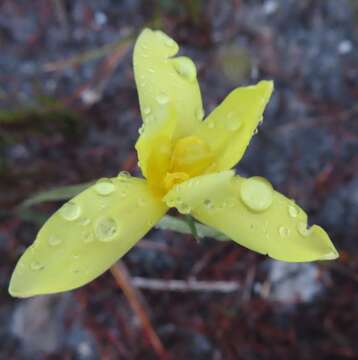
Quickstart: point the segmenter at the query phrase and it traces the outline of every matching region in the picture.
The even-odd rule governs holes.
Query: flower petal
[[[160,109],[160,116],[156,121],[152,121],[145,124],[142,133],[135,146],[138,154],[139,164],[143,174],[148,180],[151,186],[160,183],[162,178],[164,177],[169,167],[170,155],[176,123],[176,118],[171,105]]]
[[[235,176],[232,170],[219,173],[206,175],[189,180],[173,188],[164,198],[168,206],[176,206],[179,211],[186,213],[190,212],[197,219],[203,223],[217,229],[239,244],[262,254],[266,254],[275,259],[294,262],[335,259],[338,254],[325,231],[315,224],[307,230],[307,214],[291,200],[273,190],[271,184],[265,179],[258,177],[246,179],[239,176]]]
[[[184,136],[191,133],[193,128],[195,128],[202,118],[202,103],[200,91],[196,76],[196,68],[193,62],[187,57],[174,57],[177,53],[179,49],[177,43],[161,31],[153,31],[149,29],[144,29],[138,38],[134,50],[133,61],[135,78],[137,86],[140,104],[142,118],[144,123],[155,120],[162,107],[169,103],[173,104],[175,114],[178,120],[176,131],[176,138]]]
[[[254,86],[240,87],[232,91],[219,106],[215,108],[205,121],[195,130],[195,133],[208,143],[212,151],[217,156],[212,168],[207,172],[227,170],[233,167],[242,157],[258,125],[262,121],[264,110],[273,90],[273,81],[261,81]]]
[[[153,196],[144,180],[123,176],[115,178],[101,180],[75,197],[60,208],[45,224],[39,232],[33,245],[29,247],[18,261],[10,282],[9,291],[12,296],[23,297],[60,292],[77,288],[93,280],[109,268],[115,261],[126,253],[163,215],[167,209],[163,202]]]

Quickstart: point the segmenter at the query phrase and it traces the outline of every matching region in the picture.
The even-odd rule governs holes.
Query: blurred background
[[[358,359],[358,95],[358,1],[354,0],[227,0],[186,1],[162,0],[0,0],[0,359],[212,359],[216,360],[247,359]],[[275,92],[266,112],[264,121],[237,170],[243,176],[266,176],[280,192],[295,199],[309,213],[311,223],[318,223],[328,231],[341,255],[338,261],[302,264],[290,264],[273,261],[229,242],[205,239],[197,243],[191,235],[182,235],[169,231],[153,230],[126,255],[120,265],[121,275],[116,282],[109,272],[83,288],[68,293],[25,300],[11,299],[7,292],[9,278],[19,255],[32,243],[41,224],[62,203],[57,201],[26,207],[18,205],[36,193],[61,186],[82,183],[104,176],[115,176],[120,169],[139,175],[134,145],[141,122],[131,60],[134,39],[145,25],[165,31],[181,45],[181,53],[191,57],[197,65],[206,113],[210,112],[233,88],[263,79],[275,79]],[[180,293],[169,288],[170,281],[193,279],[209,288],[187,288]],[[146,289],[147,279],[160,279],[161,289]],[[218,280],[223,287],[215,288]]]

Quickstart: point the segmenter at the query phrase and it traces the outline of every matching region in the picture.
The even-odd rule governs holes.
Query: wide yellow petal
[[[53,215],[49,219],[40,230],[34,243],[27,249],[18,262],[11,279],[9,289],[11,295],[17,297],[26,297],[43,294],[56,293],[77,288],[93,280],[109,268],[115,261],[126,253],[138,240],[142,238],[163,215],[167,209],[163,202],[153,196],[144,180],[125,176],[120,176],[116,178],[101,180],[75,197],[64,205]]]
[[[139,98],[141,113],[144,124],[152,121],[156,121],[161,112],[161,108],[171,103],[178,121],[176,125],[175,137],[178,138],[190,134],[203,117],[202,103],[200,91],[196,75],[196,68],[193,62],[187,57],[174,57],[179,50],[178,44],[164,33],[160,31],[153,31],[145,28],[139,36],[135,45],[133,58],[134,72]]]
[[[273,190],[271,184],[265,179],[258,177],[246,179],[239,176],[234,176],[234,171],[225,171],[220,173],[205,175],[191,179],[173,188],[164,198],[168,205],[177,207],[182,213],[190,213],[201,222],[217,229],[239,244],[262,254],[266,254],[275,259],[294,262],[335,259],[338,254],[325,231],[317,225],[307,228],[307,214],[295,202]]]
[[[273,81],[261,81],[254,86],[240,87],[232,91],[224,100],[208,117],[194,132],[210,145],[211,150],[215,155],[215,160],[212,166],[207,172],[227,170],[232,168],[242,157],[258,125],[263,119],[263,113],[271,95],[273,90]]]

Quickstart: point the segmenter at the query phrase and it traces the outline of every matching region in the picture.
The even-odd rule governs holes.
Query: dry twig
[[[153,348],[160,359],[164,360],[168,360],[170,359],[169,355],[164,348],[150,321],[148,314],[145,308],[143,297],[133,285],[132,279],[125,265],[121,260],[111,267],[111,272],[117,284],[123,291],[125,295],[128,300],[131,307],[140,320],[143,326],[144,331],[148,338]]]

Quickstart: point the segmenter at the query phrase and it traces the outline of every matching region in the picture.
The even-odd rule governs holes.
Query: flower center
[[[174,186],[192,177],[202,174],[206,168],[210,165],[213,159],[213,156],[207,143],[198,137],[196,136],[188,136],[180,139],[176,142],[172,151],[168,172],[164,178],[164,186],[167,191]]]

